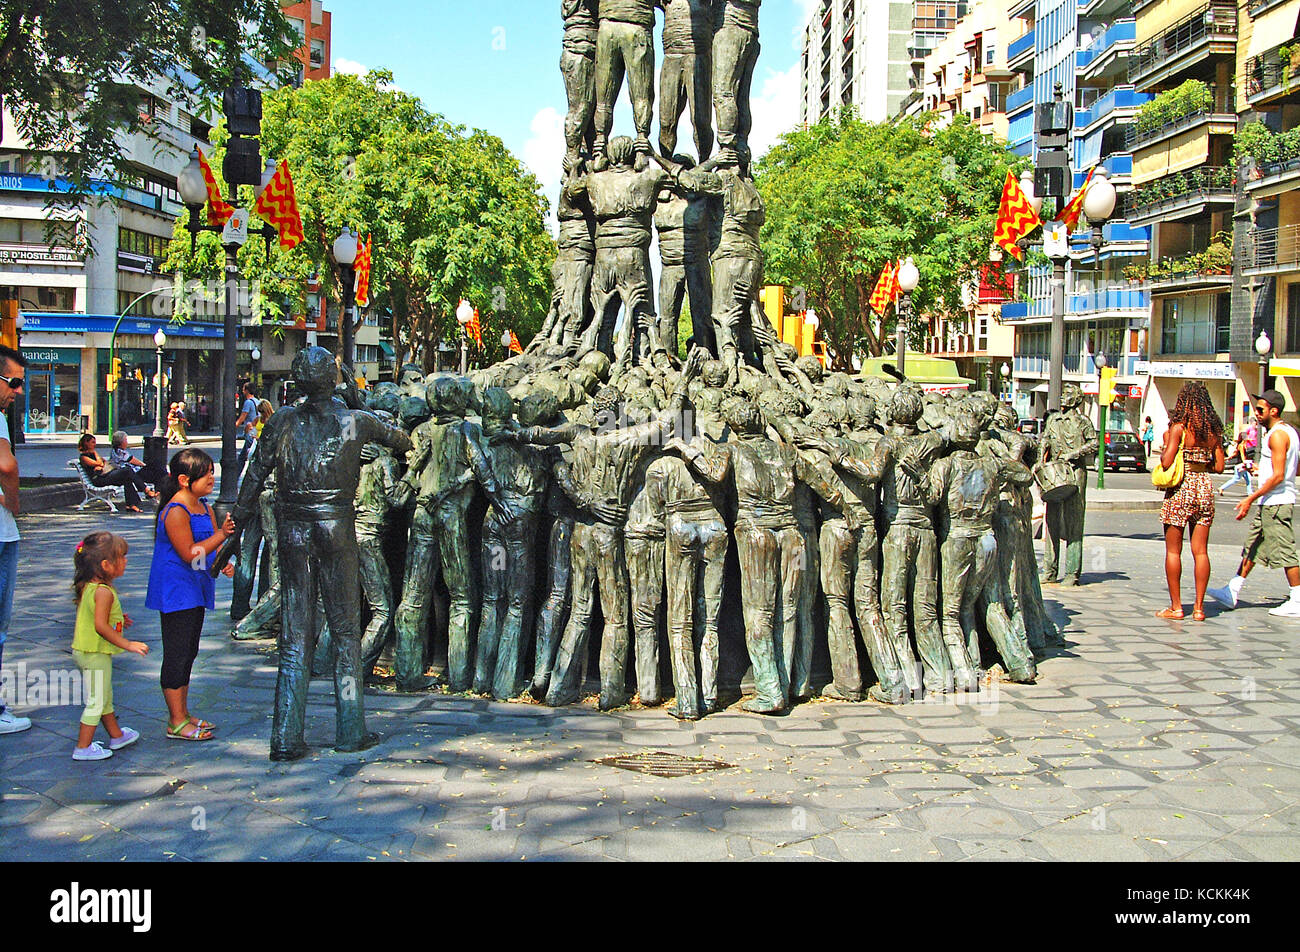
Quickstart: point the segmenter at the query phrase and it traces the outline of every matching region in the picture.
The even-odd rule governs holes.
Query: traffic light
[[[122,359],[114,357],[111,364],[110,370],[107,376],[106,386],[108,391],[114,391],[117,387],[120,380],[122,367]]]
[[[1106,367],[1101,370],[1100,375],[1098,402],[1100,406],[1109,406],[1113,404],[1116,395],[1115,380],[1117,373],[1117,368],[1111,367]]]

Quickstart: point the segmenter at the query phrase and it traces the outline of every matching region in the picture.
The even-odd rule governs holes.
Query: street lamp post
[[[504,351],[503,359],[508,359],[510,355],[510,351],[511,335],[508,329],[503,332],[500,340]]]
[[[343,363],[350,371],[354,367],[355,347],[355,331],[352,313],[355,297],[355,263],[358,252],[358,237],[346,225],[333,244],[333,256],[339,268],[343,294],[340,317],[341,350]]]
[[[456,318],[461,327],[462,332],[460,343],[460,376],[465,376],[468,371],[467,339],[468,327],[473,319],[473,308],[466,299],[461,299],[456,311]]]
[[[1107,358],[1104,352],[1100,352],[1096,355],[1095,362],[1097,368],[1099,385],[1098,393],[1099,415],[1099,429],[1097,487],[1100,490],[1105,488],[1104,475],[1105,477],[1106,435],[1108,405],[1103,402],[1101,392],[1101,384],[1104,371],[1108,364]]]
[[[1007,362],[1003,362],[1000,368],[1001,374],[999,390],[1001,392],[1005,388],[1008,393],[1008,401],[1009,403],[1010,391],[1008,384],[1011,367]]]
[[[907,324],[911,314],[911,294],[919,284],[919,272],[910,256],[903,261],[896,278],[903,297],[896,315],[897,333],[897,370],[900,375],[905,375],[907,342],[906,338]]]
[[[261,389],[261,383],[258,372],[258,363],[261,357],[261,353],[260,348],[254,347],[250,354],[252,366],[251,373],[254,383],[255,388],[259,393]]]
[[[163,425],[163,371],[164,349],[167,338],[165,333],[161,328],[155,333],[153,338],[156,345],[157,366],[156,385],[156,420],[155,429],[152,435],[156,437],[165,437],[165,431]]]

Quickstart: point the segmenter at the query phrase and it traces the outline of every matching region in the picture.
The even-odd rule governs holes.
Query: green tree
[[[808,305],[817,309],[828,352],[836,369],[850,369],[853,355],[880,356],[895,333],[894,308],[886,321],[869,309],[869,297],[886,262],[911,255],[921,275],[912,299],[916,316],[909,324],[909,343],[916,348],[924,345],[928,315],[961,309],[961,288],[989,264],[989,254],[999,200],[1008,167],[1018,171],[1020,160],[1000,143],[984,135],[963,116],[939,129],[932,116],[902,119],[890,124],[867,123],[846,112],[785,136],[756,166],[756,184],[766,203],[767,216],[762,235],[767,282],[804,290]]]
[[[290,253],[274,248],[268,262],[261,241],[250,241],[240,252],[241,273],[262,285],[253,307],[267,320],[298,309],[307,275],[317,273],[332,300],[341,301],[341,284],[329,254],[334,240],[345,224],[373,236],[372,307],[392,311],[392,333],[399,364],[410,359],[432,368],[436,344],[460,333],[453,314],[462,297],[479,308],[487,348],[509,327],[526,343],[536,331],[549,308],[554,241],[544,225],[547,205],[536,181],[495,135],[454,125],[426,110],[418,99],[392,88],[392,73],[374,70],[364,78],[346,74],[278,91],[263,101],[262,154],[289,161],[306,240]],[[192,255],[184,215],[177,225],[167,267],[204,280],[219,279],[222,255],[217,235],[204,234]],[[214,131],[212,165],[219,171],[226,135],[222,127]],[[243,204],[251,209],[252,191],[244,189]]]
[[[133,174],[126,162],[126,133],[145,133],[164,147],[143,109],[137,84],[165,84],[171,97],[191,103],[193,112],[216,100],[227,85],[250,82],[253,70],[245,56],[258,62],[281,61],[302,42],[280,9],[279,0],[229,0],[221,3],[193,0],[0,0],[0,104],[12,114],[18,132],[34,150],[51,154],[52,164],[45,167],[69,180],[70,191],[51,195],[53,204],[79,206],[102,178],[116,184],[130,183]]]

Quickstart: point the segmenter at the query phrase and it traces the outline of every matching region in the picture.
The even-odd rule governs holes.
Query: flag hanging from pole
[[[523,354],[523,349],[514,331],[511,329],[509,332],[509,341],[510,339],[509,350],[513,353]]]
[[[1017,243],[1019,239],[1025,236],[1041,225],[1040,219],[1025,195],[1012,171],[1008,169],[995,226],[994,242],[1018,260],[1022,259],[1023,253]]]
[[[207,189],[208,201],[207,210],[209,225],[224,226],[236,209],[222,198],[212,169],[202,151],[197,149],[201,169]]]
[[[870,308],[883,316],[887,307],[894,297],[896,282],[895,272],[893,262],[886,262],[885,266],[869,299]]]
[[[481,350],[483,345],[479,312],[476,307],[473,312],[473,318],[466,327],[466,333],[476,344]]]
[[[1066,225],[1068,231],[1077,228],[1083,206],[1084,199],[1098,165],[1094,165],[1089,171],[1084,183],[1076,194],[1072,197],[1059,216],[1059,220]]]
[[[363,308],[368,306],[370,302],[370,281],[372,265],[372,258],[373,238],[368,235],[366,240],[360,243],[355,264],[356,276],[356,304]]]
[[[302,224],[287,160],[282,160],[276,172],[257,200],[253,210],[276,228],[280,237],[279,243],[282,249],[291,250],[304,240]]]

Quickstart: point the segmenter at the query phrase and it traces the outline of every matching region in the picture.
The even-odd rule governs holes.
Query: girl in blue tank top
[[[219,529],[205,497],[215,486],[215,465],[211,457],[200,449],[187,449],[175,454],[170,461],[168,478],[164,481],[155,529],[155,542],[146,598],[146,607],[160,612],[163,646],[163,659],[160,680],[168,712],[167,738],[188,741],[211,741],[215,725],[189,714],[188,691],[193,662],[197,656],[205,610],[215,608],[215,583],[207,573],[212,555],[235,528],[229,517]],[[232,564],[225,569],[226,576],[234,574]]]

